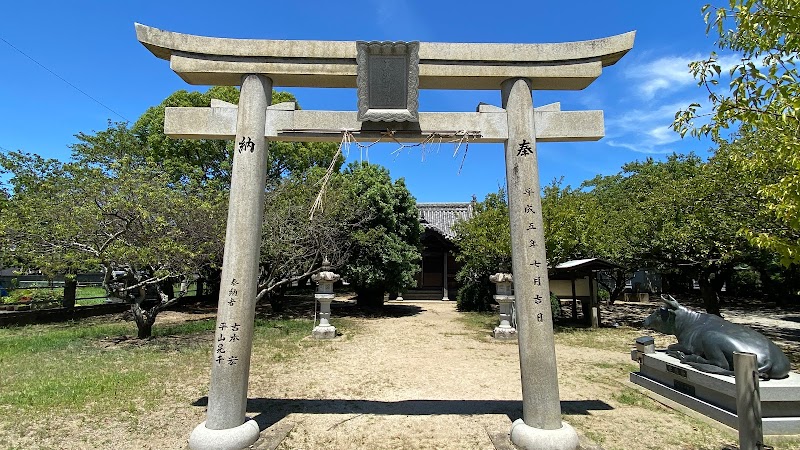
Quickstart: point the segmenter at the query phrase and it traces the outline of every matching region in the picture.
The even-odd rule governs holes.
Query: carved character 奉
[[[683,362],[701,371],[720,374],[733,375],[733,352],[749,352],[757,355],[757,366],[760,377],[764,379],[777,378],[786,378],[790,370],[790,363],[787,357],[778,346],[761,334],[750,328],[729,322],[716,315],[695,312],[680,305],[674,298],[662,296],[662,300],[666,305],[659,308],[643,321],[645,327],[667,334],[674,334],[678,339],[678,343],[668,346],[667,353],[679,359]]]

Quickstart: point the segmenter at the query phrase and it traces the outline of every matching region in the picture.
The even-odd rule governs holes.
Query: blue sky
[[[179,89],[206,91],[207,87],[188,85],[169,69],[169,63],[156,58],[135,39],[134,22],[176,32],[221,37],[275,39],[348,40],[410,40],[442,42],[564,42],[600,38],[636,30],[634,49],[615,65],[605,68],[602,76],[584,91],[534,91],[534,105],[561,102],[563,110],[605,110],[606,137],[598,142],[546,143],[538,145],[541,183],[564,177],[564,183],[575,186],[596,175],[617,173],[625,162],[692,151],[707,157],[710,144],[690,138],[682,141],[669,127],[676,111],[706,97],[688,73],[687,62],[705,57],[714,49],[714,37],[707,37],[700,9],[705,1],[666,2],[574,0],[567,2],[526,2],[422,1],[411,0],[334,2],[328,1],[272,2],[149,1],[119,2],[46,0],[37,2],[6,2],[0,22],[0,151],[19,150],[67,160],[76,133],[106,129],[108,121],[135,120],[147,109]],[[475,194],[479,199],[503,185],[505,176],[502,145],[472,144],[462,165],[463,146],[454,159],[452,144],[427,149],[424,156],[418,147],[395,153],[396,144],[371,147],[368,154],[352,147],[349,160],[363,158],[385,165],[395,178],[402,176],[418,201],[467,201]],[[473,111],[479,102],[500,105],[498,91],[423,91],[420,96],[420,111]],[[291,89],[304,109],[357,110],[355,89]]]

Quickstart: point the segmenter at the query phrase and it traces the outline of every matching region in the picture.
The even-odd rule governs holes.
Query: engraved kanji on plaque
[[[418,122],[419,72],[419,42],[359,41],[355,43],[357,48],[357,72],[358,120],[376,122]]]

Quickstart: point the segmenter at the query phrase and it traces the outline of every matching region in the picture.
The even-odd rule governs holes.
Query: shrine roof
[[[611,262],[598,258],[589,258],[587,259],[570,260],[559,264],[553,268],[557,271],[576,271],[574,272],[588,271],[605,270],[619,268],[620,266]]]
[[[421,224],[427,229],[431,229],[438,232],[448,239],[452,240],[456,236],[453,227],[458,220],[467,220],[471,218],[473,213],[472,203],[468,202],[452,202],[448,203],[417,203],[417,207],[419,214]]]

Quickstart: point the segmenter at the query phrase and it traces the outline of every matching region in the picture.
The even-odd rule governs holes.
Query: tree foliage
[[[549,255],[566,259],[596,257],[607,259],[630,269],[651,268],[687,279],[698,279],[708,312],[719,313],[718,293],[738,265],[745,264],[761,265],[765,258],[737,231],[743,226],[753,227],[764,222],[764,217],[758,214],[758,197],[751,194],[756,177],[740,172],[730,158],[721,153],[706,161],[694,155],[671,155],[664,161],[649,159],[626,164],[619,173],[609,176],[600,176],[586,182],[577,190],[553,185],[545,189],[543,204]],[[616,283],[617,292],[624,284],[624,277],[620,276]]]
[[[11,174],[9,195],[2,189],[3,213],[0,231],[5,256],[15,263],[42,270],[51,275],[90,271],[103,267],[108,294],[131,302],[141,337],[148,337],[158,312],[172,304],[185,292],[174,292],[173,283],[183,281],[182,287],[200,273],[219,273],[221,262],[233,145],[224,141],[168,139],[163,132],[164,111],[167,106],[209,106],[212,98],[237,103],[239,91],[232,87],[215,87],[204,93],[177,91],[158,106],[149,109],[132,127],[118,122],[99,132],[78,134],[71,161],[67,163],[15,152],[0,155],[1,167]],[[320,165],[338,168],[343,161],[334,144],[271,144],[267,207],[276,211],[268,214],[265,224],[270,241],[263,266],[266,289],[300,270],[308,270],[308,252],[320,252],[324,246],[318,245],[322,235],[332,240],[331,233],[317,233],[322,228],[332,229],[331,221],[335,214],[321,215],[319,220],[300,229],[297,225],[310,208],[297,194],[310,167]],[[272,102],[295,101],[291,94],[274,92]],[[277,228],[288,232],[279,236],[272,234]],[[311,196],[305,188],[304,198]]]
[[[173,179],[191,179],[205,182],[214,181],[229,185],[232,160],[233,141],[209,140],[171,139],[164,134],[165,107],[209,107],[213,98],[232,104],[238,104],[240,91],[235,87],[227,86],[216,86],[203,93],[180,90],[167,97],[161,104],[150,108],[140,117],[131,128],[141,142],[139,153],[163,164],[165,169]],[[268,167],[267,177],[272,183],[294,172],[301,172],[309,167],[316,166],[327,167],[336,153],[337,145],[328,143],[269,142]],[[272,104],[297,101],[289,92],[273,91]],[[343,158],[339,157],[337,168],[343,163]]]
[[[344,171],[344,196],[349,201],[348,207],[366,214],[360,226],[353,228],[349,234],[352,244],[352,255],[342,269],[342,274],[356,289],[361,303],[371,305],[382,303],[384,292],[397,292],[414,285],[421,258],[419,249],[422,230],[415,201],[401,177],[392,183],[389,171],[382,167],[364,162],[352,162]]]
[[[716,45],[722,50],[736,53],[742,59],[724,75],[731,76],[727,91],[718,88],[724,71],[715,52],[705,60],[693,62],[689,67],[700,85],[706,88],[711,109],[707,119],[699,103],[691,104],[686,110],[677,112],[673,127],[683,135],[709,136],[719,145],[738,146],[737,151],[727,153],[743,171],[767,172],[771,169],[780,168],[781,177],[772,177],[756,186],[754,191],[764,200],[763,209],[779,224],[771,229],[742,227],[742,232],[752,242],[762,248],[779,252],[785,265],[800,262],[800,221],[797,214],[800,209],[800,80],[796,64],[797,55],[800,48],[800,3],[775,0],[730,0],[728,7],[703,7],[708,33],[717,33]]]
[[[108,295],[131,302],[141,338],[149,336],[157,313],[175,302],[184,292],[173,292],[173,283],[183,281],[182,287],[199,275],[219,277],[232,158],[232,143],[223,141],[168,139],[163,133],[165,107],[209,106],[213,98],[236,104],[240,92],[234,87],[215,87],[204,93],[178,91],[153,108],[148,109],[131,128],[121,122],[96,133],[80,133],[70,162],[65,163],[16,152],[0,155],[0,167],[11,175],[9,188],[0,189],[0,205],[3,215],[0,225],[0,239],[5,259],[55,275],[89,271],[102,266]],[[272,142],[269,149],[258,298],[270,298],[295,281],[302,281],[320,269],[324,256],[346,274],[367,300],[370,294],[397,291],[412,284],[418,268],[420,229],[414,200],[401,179],[393,182],[385,169],[367,164],[354,164],[340,174],[343,158],[333,144]],[[273,103],[296,100],[289,93],[273,92]],[[309,213],[315,203],[323,208],[312,217]],[[324,183],[328,187],[319,199],[318,194]]]
[[[194,140],[169,138],[164,133],[165,107],[209,107],[213,98],[237,105],[240,91],[228,85],[223,87],[213,87],[204,93],[181,90],[175,92],[162,101],[159,105],[148,108],[131,127],[132,134],[139,140],[139,144],[134,151],[137,156],[159,162],[172,180],[193,180],[197,182],[219,182],[223,187],[230,184],[232,142],[221,140]]]
[[[268,298],[275,310],[283,309],[283,292],[294,282],[303,282],[320,269],[323,259],[327,258],[333,267],[343,267],[352,255],[353,241],[350,236],[352,230],[360,228],[371,216],[370,211],[360,210],[344,190],[346,180],[342,174],[334,173],[329,180],[321,200],[320,210],[311,217],[310,213],[318,195],[326,169],[319,167],[312,167],[301,173],[295,173],[285,178],[265,194],[265,212],[262,235],[260,273],[258,299]]]
[[[93,240],[95,248],[107,247],[106,240],[81,226],[81,222],[90,219],[85,210],[64,210],[81,194],[82,186],[90,171],[77,168],[53,159],[44,159],[39,156],[17,152],[0,153],[0,167],[9,174],[10,195],[0,220],[0,237],[6,264],[11,266],[40,269],[45,275],[74,274],[80,271],[96,267],[99,261],[82,251],[78,243]],[[78,220],[64,220],[67,215]]]
[[[0,164],[12,174],[13,195],[0,227],[0,236],[12,243],[12,253],[15,264],[38,269],[51,276],[92,271],[102,267],[107,295],[130,301],[141,337],[148,337],[156,315],[178,299],[172,290],[172,283],[191,277],[203,265],[221,258],[220,234],[224,216],[224,192],[170,183],[167,174],[157,165],[126,158],[91,164],[81,160],[64,163],[18,152],[11,152],[0,157]],[[135,141],[123,124],[105,131],[102,141],[118,150]],[[155,294],[154,304],[146,307],[148,289]],[[83,140],[82,145],[93,145]]]
[[[464,310],[486,311],[493,302],[494,286],[489,280],[490,275],[500,272],[511,273],[511,241],[507,198],[503,189],[497,192],[488,194],[484,201],[473,203],[473,216],[469,220],[457,222],[454,226],[456,237],[455,242],[459,249],[455,259],[462,265],[457,274],[457,279],[461,285],[457,295],[458,309]]]

